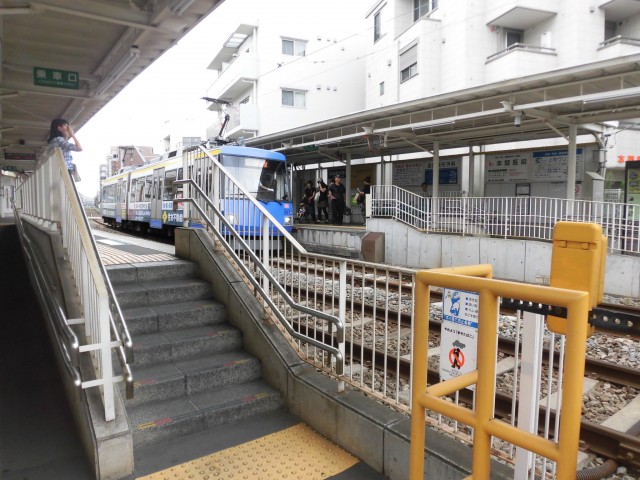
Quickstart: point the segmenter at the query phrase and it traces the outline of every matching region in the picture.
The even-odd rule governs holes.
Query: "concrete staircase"
[[[108,267],[108,273],[134,341],[135,362],[132,366],[135,383],[135,399],[125,402],[133,434],[134,447],[180,436],[244,418],[269,412],[282,407],[281,395],[261,380],[261,368],[258,360],[242,350],[242,333],[226,322],[225,307],[211,299],[211,285],[197,277],[197,266],[189,261],[177,260],[169,262],[161,262]]]

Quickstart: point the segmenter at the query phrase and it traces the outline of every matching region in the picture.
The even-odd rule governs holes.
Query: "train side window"
[[[142,201],[148,200],[151,196],[152,190],[152,176],[150,175],[145,178],[144,189],[144,197]]]
[[[144,201],[143,200],[144,180],[144,178],[141,178],[137,179],[137,184],[135,197],[135,201],[138,202]]]
[[[132,203],[136,201],[136,196],[137,186],[138,184],[137,179],[132,179],[131,181],[130,194],[130,200],[129,198],[130,203]]]
[[[164,200],[174,200],[177,189],[177,185],[174,185],[175,179],[176,181],[177,171],[175,170],[165,171],[164,188],[162,198]]]

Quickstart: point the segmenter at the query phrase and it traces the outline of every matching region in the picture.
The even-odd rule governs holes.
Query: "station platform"
[[[0,478],[8,480],[65,478],[71,480],[88,480],[96,477],[85,455],[80,440],[74,430],[74,421],[62,386],[57,382],[58,374],[41,313],[30,283],[14,227],[4,224],[0,229],[2,263],[18,274],[11,276],[2,276],[2,304],[8,307],[1,323],[3,337],[20,339],[2,350],[1,399],[0,457],[2,461]],[[134,447],[135,471],[127,480],[240,478],[271,479],[324,479],[357,480],[385,478],[355,457],[320,435],[295,416],[282,409],[179,437]],[[107,265],[135,265],[176,261],[174,246],[110,232],[93,231],[100,253]],[[21,358],[38,358],[37,364],[21,361]],[[6,368],[18,364],[17,370]],[[17,334],[16,329],[29,335]]]

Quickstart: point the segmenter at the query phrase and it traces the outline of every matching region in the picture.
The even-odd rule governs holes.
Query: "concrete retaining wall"
[[[469,236],[434,234],[426,234],[394,220],[374,218],[368,220],[367,230],[385,233],[385,263],[412,268],[435,268],[484,263],[493,265],[495,278],[530,283],[545,283],[550,274],[552,245],[548,242],[529,240],[505,239],[477,236]],[[605,293],[630,297],[640,298],[640,257],[615,254],[608,254],[605,277]]]

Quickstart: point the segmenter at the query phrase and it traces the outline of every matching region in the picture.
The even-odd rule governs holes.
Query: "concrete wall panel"
[[[526,242],[522,240],[511,240],[488,238],[479,238],[480,256],[480,263],[488,263],[493,265],[494,269],[494,275],[499,278],[510,280],[522,281],[525,276]],[[508,255],[504,254],[508,251]]]

